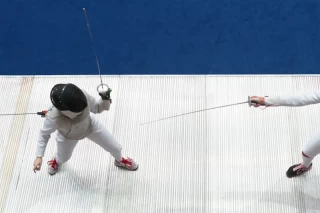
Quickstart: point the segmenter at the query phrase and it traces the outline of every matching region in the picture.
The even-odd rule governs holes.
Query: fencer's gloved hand
[[[40,171],[42,163],[42,157],[37,157],[34,161],[33,165],[34,167],[33,168],[35,174],[37,172],[35,171]]]
[[[103,100],[110,100],[111,102],[111,98],[110,94],[112,90],[111,88],[105,87],[100,87],[99,90],[99,94]]]
[[[251,106],[258,107],[267,105],[265,103],[265,97],[259,96],[250,96],[249,99],[249,104],[250,108]]]

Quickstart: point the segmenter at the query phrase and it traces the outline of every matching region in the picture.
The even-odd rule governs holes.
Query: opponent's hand
[[[34,160],[33,167],[34,173],[36,173],[36,171],[40,171],[42,163],[42,157],[38,157]]]
[[[112,90],[112,89],[105,86],[104,87],[100,87],[99,90],[99,94],[103,100],[109,100],[111,99],[110,94]]]
[[[249,104],[250,108],[252,106],[257,107],[261,106],[265,106],[265,97],[259,96],[250,96],[249,99]]]

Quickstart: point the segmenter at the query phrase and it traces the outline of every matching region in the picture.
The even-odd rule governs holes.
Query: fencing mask
[[[83,111],[87,106],[88,105],[86,97],[82,90],[73,84],[69,83],[70,84],[56,84],[52,89],[50,94],[50,98],[53,105],[60,111],[69,111],[73,113],[77,113],[77,114]]]

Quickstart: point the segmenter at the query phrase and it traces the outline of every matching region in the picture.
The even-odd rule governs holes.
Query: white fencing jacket
[[[85,91],[83,91],[87,98],[88,106],[80,115],[73,119],[67,117],[54,107],[53,107],[46,113],[46,117],[43,126],[40,131],[40,133],[37,144],[36,153],[36,157],[43,157],[45,152],[46,147],[52,133],[56,131],[56,130],[67,139],[74,140],[79,140],[83,139],[91,133],[92,129],[92,122],[90,112],[95,113],[93,114],[100,113],[106,110],[109,110],[111,104],[110,100],[102,100],[101,97],[98,99],[96,99]]]
[[[316,91],[305,92],[301,94],[295,95],[273,96],[275,97],[265,97],[265,103],[266,105],[275,106],[289,106],[296,107],[303,106],[320,103],[320,90],[314,90]]]

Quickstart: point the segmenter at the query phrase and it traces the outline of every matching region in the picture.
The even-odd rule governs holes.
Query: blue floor
[[[103,75],[113,74],[320,74],[320,0],[314,0],[164,0],[160,1],[140,0],[133,1],[117,0],[50,0],[35,1],[3,0],[0,16],[1,21],[0,36],[0,75],[87,75],[93,75],[98,74],[95,58],[92,48],[84,14],[82,8],[86,8],[90,23],[94,41]]]

